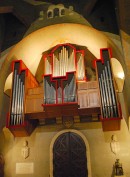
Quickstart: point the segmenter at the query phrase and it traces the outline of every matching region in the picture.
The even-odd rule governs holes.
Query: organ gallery
[[[74,122],[76,115],[81,122],[84,116],[93,116],[93,114],[96,114],[98,120],[102,121],[103,129],[105,131],[116,130],[120,129],[121,112],[120,105],[115,90],[115,83],[111,67],[111,50],[106,48],[107,49],[101,49],[101,59],[98,59],[93,62],[96,72],[96,80],[88,80],[85,69],[86,68],[84,58],[84,50],[77,50],[73,45],[69,44],[61,44],[63,45],[58,45],[51,50],[49,54],[42,56],[43,64],[43,83],[39,84],[36,79],[31,73],[22,60],[17,60],[12,62],[12,69],[13,73],[12,84],[12,92],[10,106],[10,112],[7,118],[7,126],[14,135],[15,136],[28,136],[33,130],[37,125],[40,119],[52,119],[56,122],[57,117],[61,117],[61,121],[69,117]],[[109,126],[112,122],[113,119],[114,125]],[[32,120],[32,115],[34,117]]]
[[[130,177],[130,134],[129,130],[130,124],[130,94],[129,90],[130,86],[129,47],[129,3],[127,1],[115,1],[111,0],[107,1],[100,0],[86,1],[50,0],[46,2],[42,0],[5,0],[0,2],[0,47],[1,51],[0,56],[0,177],[119,177]]]

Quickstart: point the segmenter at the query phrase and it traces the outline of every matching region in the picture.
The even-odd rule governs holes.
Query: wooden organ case
[[[120,104],[118,101],[117,95],[116,92],[114,79],[111,66],[111,61],[110,61],[112,57],[111,50],[106,48],[107,49],[102,49],[100,50],[101,54],[101,58],[100,60],[96,60],[96,63],[97,75],[99,86],[101,102],[101,116],[102,126],[104,131],[119,130],[120,128],[120,124],[122,116]]]
[[[97,121],[102,120],[103,129],[104,131],[115,130],[119,130],[120,126],[120,122],[121,116],[118,102],[117,97],[115,91],[113,78],[111,68],[109,56],[109,50],[105,49],[101,50],[101,60],[96,60],[97,80],[93,81],[87,81],[85,73],[84,54],[84,50],[77,50],[73,45],[69,44],[61,44],[53,48],[49,54],[43,56],[44,69],[43,73],[43,85],[41,86],[36,80],[29,70],[21,60],[14,61],[12,64],[13,72],[12,91],[10,103],[10,111],[7,118],[7,126],[14,136],[27,136],[31,134],[31,133],[38,124],[38,122],[45,122],[48,120],[54,120],[57,124],[57,120],[61,120],[61,124],[65,120],[76,122],[84,122],[84,120],[88,122]]]
[[[49,116],[55,115],[58,117],[63,117],[67,118],[69,116],[73,117],[73,121],[77,115],[82,121],[86,115],[92,117],[92,115],[96,114],[96,115],[100,114],[100,105],[99,96],[98,85],[97,81],[90,81],[86,82],[85,68],[84,59],[84,51],[82,50],[77,50],[73,45],[69,44],[65,44],[61,45],[58,45],[52,50],[50,54],[44,56],[44,73],[43,77],[44,93],[44,101],[43,106],[45,110]]]
[[[30,120],[25,118],[25,114],[26,110],[25,111],[26,98],[27,92],[29,88],[33,88],[38,87],[38,84],[35,78],[28,69],[22,61],[23,60],[16,60],[18,61],[13,61],[12,65],[13,75],[12,86],[12,90],[10,102],[10,111],[7,117],[7,126],[14,136],[26,136],[30,135],[36,126],[37,124],[37,120]]]

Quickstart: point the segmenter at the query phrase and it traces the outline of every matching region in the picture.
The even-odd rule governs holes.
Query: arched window
[[[47,18],[53,18],[53,12],[49,10],[47,13]]]
[[[54,11],[54,17],[58,17],[59,15],[59,8],[55,8]]]
[[[62,16],[66,15],[65,14],[65,9],[61,9],[60,14]]]

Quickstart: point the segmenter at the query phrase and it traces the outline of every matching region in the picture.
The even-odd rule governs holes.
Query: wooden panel
[[[43,111],[43,107],[42,106],[44,97],[43,88],[42,86],[38,87],[30,88],[27,90],[26,100],[25,107],[25,113],[43,112],[41,111]],[[30,83],[34,86],[36,86],[35,80],[33,78],[31,74],[30,73],[31,78]]]
[[[100,107],[99,93],[98,89],[90,89],[88,90],[79,90],[78,93],[78,103],[80,106],[80,108],[84,108],[95,107]]]
[[[43,110],[42,103],[43,105],[43,94],[36,94],[38,95],[34,94],[36,95],[32,94],[34,95],[27,95],[26,98],[25,113],[29,113],[30,111],[30,113],[37,112],[42,112]]]
[[[90,108],[78,109],[78,105],[76,104],[73,105],[69,104],[68,105],[52,106],[48,106],[44,107],[44,110],[46,111],[40,112],[30,113],[26,113],[25,116],[26,119],[42,119],[46,118],[45,119],[57,117],[68,116],[73,116],[74,118],[74,116],[91,115],[95,115],[93,114],[99,115],[101,114],[100,109],[99,107],[94,108]]]
[[[26,82],[26,89],[37,87],[38,87],[38,83],[35,78],[29,70],[30,69],[27,69],[27,73]]]
[[[64,104],[58,105],[44,106],[44,109],[46,113],[47,117],[53,117],[68,116],[74,116],[78,115],[78,106],[75,102],[74,104]]]
[[[100,108],[99,107],[96,107],[92,108],[85,108],[81,109],[83,108],[78,109],[79,116],[80,115],[88,115],[97,114],[101,114]]]
[[[21,126],[10,126],[9,129],[14,136],[15,137],[25,137],[30,135],[33,131],[37,125],[38,121],[39,120],[30,120],[32,121],[28,120],[30,121],[26,121],[26,124]]]
[[[78,82],[78,90],[82,90],[91,89],[98,88],[98,82],[96,81],[91,81],[87,82]]]
[[[25,116],[26,119],[32,119],[30,120],[35,119],[42,119],[47,118],[47,116],[45,112],[46,111],[42,112],[30,113],[26,113]],[[53,117],[54,117],[54,116],[53,115]]]
[[[109,119],[105,119],[103,120],[102,118],[102,125],[103,131],[113,131],[120,130],[121,121],[122,120],[118,118],[114,119],[115,118],[111,119],[113,118]]]
[[[99,94],[98,89],[92,89],[88,91],[88,107],[100,107],[100,105]]]
[[[14,136],[15,137],[24,137],[29,136],[29,134],[25,128],[21,127],[17,128],[11,128],[13,127],[9,128],[11,132]]]
[[[85,90],[80,90],[82,91],[78,91],[78,105],[80,105],[80,108],[87,108],[88,106],[88,92]]]
[[[97,81],[90,81],[88,82],[79,82],[78,85],[78,89],[77,94],[78,92],[78,103],[81,109],[82,108],[96,107],[100,107],[100,101],[99,92],[98,85]]]
[[[28,89],[27,95],[28,94],[29,95],[42,94],[43,94],[43,87],[34,87],[36,88],[32,88]]]

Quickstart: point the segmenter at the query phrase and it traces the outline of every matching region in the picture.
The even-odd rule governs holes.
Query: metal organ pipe
[[[15,103],[15,109],[14,107],[15,111],[14,120],[14,124],[17,124],[17,112],[18,98],[18,75],[17,73],[16,80],[16,90]]]
[[[104,93],[103,95],[103,90],[101,78],[99,78],[99,84],[101,96],[102,109],[102,113],[103,117],[106,117],[105,109],[104,96],[103,98]]]
[[[107,104],[106,99],[106,95],[105,90],[106,92],[103,80],[103,77],[101,73],[101,80],[102,94],[104,95],[102,95],[104,102],[104,106],[105,110],[104,111],[106,119],[108,116]]]
[[[22,101],[21,99],[22,104],[21,109],[22,119],[21,119],[23,124],[24,120],[23,113],[24,111],[24,98],[25,92],[24,94],[25,90],[24,87],[25,89],[24,83],[22,83]]]
[[[75,56],[76,50],[68,46],[58,46],[60,47],[55,49],[57,50],[54,50],[53,54],[47,56],[52,56],[52,63],[53,69],[50,73],[51,75],[52,73],[52,77],[45,75],[49,73],[49,69],[47,68],[52,68],[48,66],[51,65],[47,57],[45,60],[48,60],[48,61],[45,62],[45,67],[47,72],[45,73],[44,80],[44,88],[45,92],[44,101],[45,104],[55,104],[57,99],[57,103],[68,102],[75,102],[76,98],[76,82],[75,73],[76,71],[78,76],[77,80],[83,80],[85,75],[84,66],[84,58],[83,54],[78,51],[79,56],[78,60],[75,59]],[[78,73],[76,70],[76,65],[75,61],[77,61],[78,68]],[[53,78],[56,82],[52,82]],[[65,76],[64,78],[61,76]],[[74,73],[69,73],[72,72]],[[64,86],[61,85],[63,84]],[[67,81],[66,79],[67,77]],[[56,83],[57,81],[57,85]]]
[[[97,62],[97,66],[98,76],[100,92],[102,107],[102,114],[103,118],[117,118],[119,115],[118,111],[116,95],[114,87],[114,84],[112,76],[110,63],[107,52],[106,54],[104,50],[103,52],[105,59],[103,63],[99,62]]]
[[[59,75],[61,75],[61,53],[59,53]]]
[[[109,76],[110,80],[109,79],[110,85],[111,90],[112,100],[114,111],[114,116],[117,117],[118,115],[118,111],[116,102],[116,98],[114,90],[113,82],[111,72],[110,65],[109,61],[107,61],[108,71]]]
[[[16,124],[19,124],[20,115],[19,112],[20,106],[19,108],[20,104],[20,98],[21,100],[20,93],[20,81],[21,83],[19,76],[18,79],[18,83],[17,94],[18,92],[17,100],[18,98],[17,107],[17,117]]]
[[[19,64],[17,63],[15,63],[14,67],[13,84],[12,97],[11,112],[10,121],[10,125],[21,125],[23,123],[24,119],[23,112],[24,114],[24,92],[25,86],[24,88],[24,83],[23,83],[25,78],[24,75],[25,75],[25,71],[20,74],[18,73],[19,69]]]
[[[62,63],[62,76],[64,76],[64,65],[65,53],[65,48],[63,46],[63,50]]]
[[[66,63],[67,51],[65,47],[64,59],[64,75],[66,75]]]
[[[53,54],[53,70],[54,68],[53,75],[54,77],[61,76],[66,76],[66,72],[75,71],[74,56],[74,51],[71,52],[70,57],[68,55],[68,50],[64,47],[63,46],[59,54],[58,55],[58,59],[56,55],[57,54]],[[47,64],[46,67],[48,67]]]
[[[109,101],[108,92],[108,91],[106,83],[106,79],[104,69],[103,71],[103,75],[102,73],[103,77],[103,81],[105,89],[106,102],[107,116],[108,117],[110,117]]]
[[[108,74],[108,70],[106,66],[105,65],[105,70],[106,82],[107,86],[108,96],[109,100],[108,98],[109,104],[110,117],[113,117],[113,109],[112,104],[111,93],[109,81]]]
[[[15,111],[15,103],[16,89],[16,84],[15,86],[17,75],[17,71],[18,70],[14,69],[13,83],[12,97],[11,111],[11,115],[10,120],[11,118],[10,123],[12,126],[14,123],[14,121],[15,117],[14,119]]]

